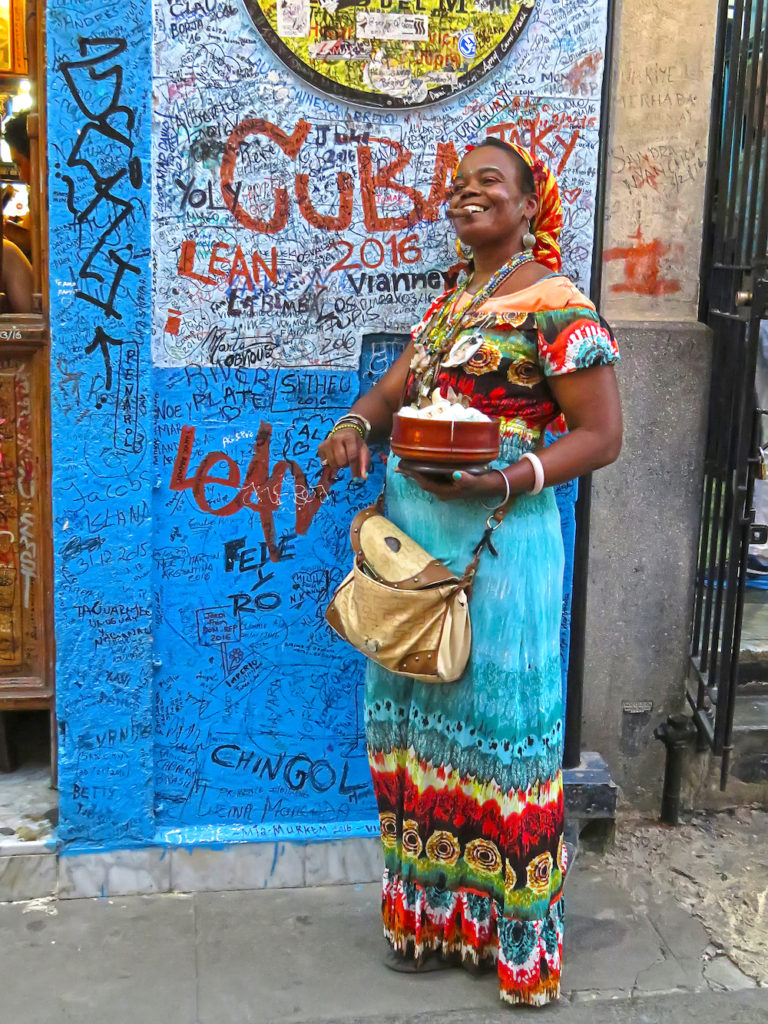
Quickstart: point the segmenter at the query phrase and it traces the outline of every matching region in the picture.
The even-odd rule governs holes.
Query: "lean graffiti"
[[[321,504],[327,496],[331,475],[326,469],[317,485],[310,489],[305,473],[294,459],[280,459],[270,473],[270,449],[272,437],[272,424],[262,421],[257,432],[251,459],[243,477],[234,459],[222,451],[207,452],[191,475],[189,471],[195,439],[195,427],[182,426],[176,457],[169,485],[171,490],[178,492],[190,489],[201,512],[220,517],[228,517],[246,508],[259,514],[271,561],[280,561],[281,551],[276,534],[274,516],[281,506],[282,492],[286,474],[290,473],[293,479],[295,495],[295,532],[299,535],[305,534]],[[222,501],[221,491],[217,496],[206,494],[209,487],[222,488],[234,496]],[[225,466],[225,474],[214,473],[213,469],[220,463]]]

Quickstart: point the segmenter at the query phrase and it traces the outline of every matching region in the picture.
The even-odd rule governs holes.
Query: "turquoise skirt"
[[[560,628],[564,555],[554,491],[546,488],[539,496],[519,495],[492,538],[498,556],[483,551],[471,596],[472,649],[468,665],[459,682],[440,684],[418,682],[369,664],[366,680],[366,726],[369,757],[378,805],[385,864],[383,899],[384,930],[393,947],[417,959],[431,950],[497,966],[502,999],[541,1006],[558,995],[562,951],[562,885],[566,867],[563,840],[562,748],[563,730],[560,653]],[[387,472],[387,515],[431,554],[462,574],[484,530],[489,511],[478,501],[440,501],[397,472],[397,459],[390,457]]]

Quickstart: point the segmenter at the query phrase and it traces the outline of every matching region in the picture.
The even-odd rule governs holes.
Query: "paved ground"
[[[694,824],[674,834],[649,823],[624,825],[615,851],[606,858],[582,855],[567,885],[565,997],[558,1006],[540,1010],[516,1010],[500,1005],[493,977],[474,978],[459,970],[415,979],[392,974],[382,966],[377,885],[84,900],[44,900],[0,905],[0,1021],[16,1024],[404,1024],[499,1024],[517,1019],[564,1024],[754,1024],[768,1020],[768,988],[759,987],[765,962],[739,955],[739,914],[750,922],[743,943],[753,950],[755,937],[764,933],[765,872],[741,873],[756,889],[732,887],[726,893],[737,909],[726,936],[720,920],[695,917],[706,901],[691,899],[691,886],[680,888],[674,869],[683,849],[687,850],[686,874],[696,877],[697,854],[716,845],[724,859],[740,835],[758,837],[766,822],[758,813],[742,812],[742,820],[718,815],[713,832]]]

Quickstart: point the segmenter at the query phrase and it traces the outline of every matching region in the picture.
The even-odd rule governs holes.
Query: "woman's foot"
[[[427,951],[417,960],[412,957],[404,955],[390,947],[386,952],[384,958],[384,963],[387,968],[398,973],[411,974],[425,974],[448,969],[460,965],[454,954],[450,954],[448,958],[444,958],[439,951]]]

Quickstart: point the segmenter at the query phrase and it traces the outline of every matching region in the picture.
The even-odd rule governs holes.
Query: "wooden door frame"
[[[46,132],[46,12],[43,0],[26,0],[26,42],[34,106],[28,117],[32,186],[30,190],[31,238],[34,281],[34,312],[30,314],[0,314],[0,331],[9,331],[13,340],[0,342],[0,357],[26,357],[30,360],[35,436],[40,440],[40,450],[36,453],[37,493],[39,512],[39,526],[36,538],[36,566],[40,581],[40,604],[36,618],[38,649],[37,668],[40,675],[6,675],[0,683],[0,712],[24,710],[49,709],[51,725],[51,775],[55,787],[57,774],[57,749],[55,719],[55,641],[54,637],[51,463],[50,326],[50,307],[48,249],[48,202]]]

